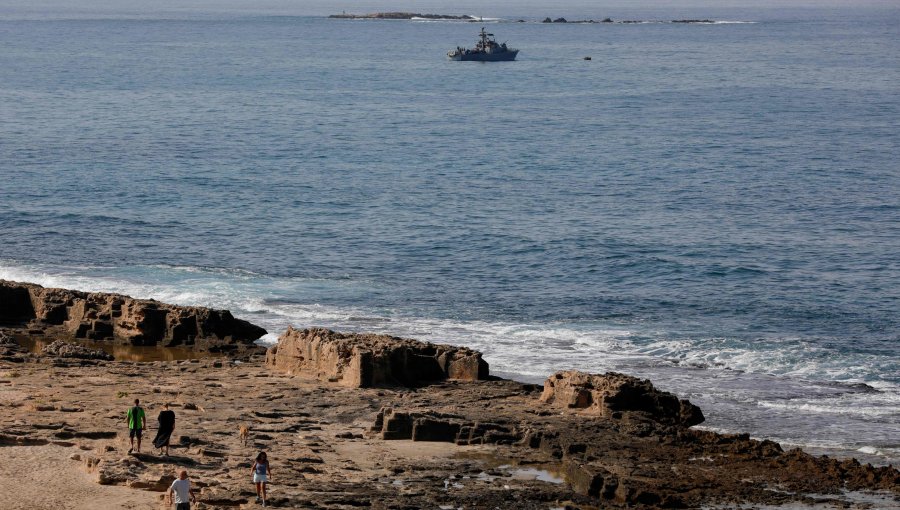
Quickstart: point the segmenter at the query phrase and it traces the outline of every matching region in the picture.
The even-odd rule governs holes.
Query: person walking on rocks
[[[142,434],[143,429],[146,428],[146,419],[144,410],[139,406],[139,399],[134,399],[134,406],[129,409],[126,414],[126,419],[129,429],[129,435],[131,446],[127,453],[131,454],[135,449],[134,447],[135,437],[137,438],[137,447],[136,452],[140,453]]]
[[[251,469],[254,482],[256,486],[257,495],[256,502],[266,506],[266,486],[272,475],[266,453],[261,451],[257,456],[255,461]]]
[[[163,403],[163,410],[159,413],[158,420],[159,424],[156,436],[153,441],[154,447],[161,450],[165,449],[163,455],[168,456],[169,452],[170,439],[174,429],[175,419],[175,415],[173,411],[169,410],[169,403]]]
[[[176,510],[190,510],[190,503],[196,501],[186,469],[179,472],[179,477],[174,481],[167,491],[166,495],[169,507],[173,501],[173,492],[174,494],[174,502],[176,505]]]

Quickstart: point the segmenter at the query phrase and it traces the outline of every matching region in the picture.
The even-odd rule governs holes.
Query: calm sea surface
[[[501,22],[486,26],[522,53],[515,63],[482,64],[447,61],[446,50],[472,44],[481,25],[445,22],[337,21],[325,17],[202,12],[64,14],[0,7],[0,278],[225,308],[270,330],[269,343],[289,324],[386,333],[480,348],[495,373],[538,382],[557,369],[616,370],[648,378],[702,406],[710,429],[736,431],[882,464],[900,462],[900,43],[900,10],[849,12],[815,10],[690,12],[691,16],[739,23],[693,24],[660,23],[573,25]],[[672,20],[646,12],[571,14],[570,18]]]

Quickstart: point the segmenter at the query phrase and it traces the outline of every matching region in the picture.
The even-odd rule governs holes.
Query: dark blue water
[[[0,16],[0,277],[226,308],[277,333],[289,324],[383,332],[481,348],[495,372],[538,381],[556,369],[617,370],[641,375],[702,405],[711,426],[887,463],[900,461],[900,125],[900,11],[714,11],[717,20],[750,23],[554,25],[502,22],[489,25],[499,39],[521,50],[518,62],[488,65],[447,61],[446,50],[473,43],[479,26],[463,23],[336,21],[319,17],[207,11],[68,13],[6,8]],[[673,19],[645,9],[631,19]]]

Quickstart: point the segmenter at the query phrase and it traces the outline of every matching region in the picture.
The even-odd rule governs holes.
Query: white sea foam
[[[868,395],[863,398],[845,399],[835,400],[831,399],[821,402],[774,402],[760,401],[756,405],[765,408],[819,415],[826,414],[832,414],[863,415],[871,417],[879,417],[896,416],[900,419],[900,407],[889,405],[876,406],[864,405],[859,401],[870,402],[872,397]]]
[[[266,334],[257,341],[257,343],[263,346],[270,347],[278,343],[279,334],[270,332]]]
[[[420,22],[449,23],[468,23],[472,22],[485,23],[497,23],[502,21],[502,18],[486,18],[475,16],[470,16],[474,19],[437,19],[422,17],[411,17],[410,21]]]

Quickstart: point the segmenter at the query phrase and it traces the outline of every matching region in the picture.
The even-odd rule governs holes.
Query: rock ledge
[[[557,407],[580,410],[584,413],[616,418],[626,413],[643,415],[653,421],[661,424],[688,427],[702,423],[705,419],[700,408],[683,399],[679,400],[674,394],[657,390],[649,380],[641,379],[623,374],[612,372],[603,375],[589,374],[577,371],[560,371],[546,379],[541,400]]]
[[[251,345],[266,332],[263,328],[233,317],[229,311],[197,307],[173,305],[111,293],[90,293],[57,288],[46,288],[36,284],[0,280],[0,325],[15,326],[26,326],[31,330],[41,330],[72,339],[102,340],[128,345],[188,346],[212,350],[232,350],[238,347]]]
[[[277,345],[268,350],[265,363],[271,368],[315,380],[338,383],[347,387],[404,386],[409,387],[446,379],[470,380],[470,381],[488,379],[490,369],[479,352],[462,347],[434,344],[384,335],[341,333],[319,328],[300,330],[290,328],[281,336]]]

